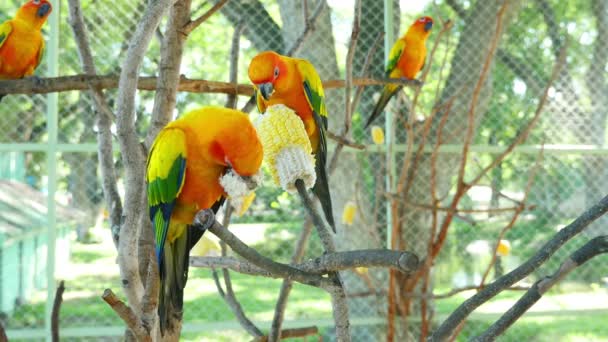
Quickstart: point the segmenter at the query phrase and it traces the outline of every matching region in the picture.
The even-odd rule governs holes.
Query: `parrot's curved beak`
[[[37,16],[41,18],[44,18],[51,10],[51,5],[47,3],[44,3],[38,8],[37,12]]]
[[[273,93],[274,92],[273,85],[271,82],[266,82],[268,83],[263,83],[258,85],[259,90],[262,96],[265,100],[269,100],[270,97]]]
[[[432,25],[433,27],[433,22],[427,22],[426,24],[425,22],[424,30],[428,32],[430,29],[431,31]]]

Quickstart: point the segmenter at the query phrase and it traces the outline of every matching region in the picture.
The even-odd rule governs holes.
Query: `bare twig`
[[[539,280],[496,322],[480,335],[476,337],[473,341],[488,341],[493,340],[500,335],[524,314],[529,309],[551,288],[577,267],[581,266],[587,261],[596,256],[604,253],[608,253],[608,236],[599,236],[590,240],[584,245],[573,253],[570,257],[563,262],[559,268],[553,275],[545,277]]]
[[[514,284],[528,275],[538,268],[569,240],[578,234],[594,221],[608,211],[608,196],[606,196],[595,205],[583,213],[578,218],[555,234],[552,238],[541,247],[538,252],[531,257],[524,263],[512,271],[494,281],[476,294],[464,302],[454,311],[450,315],[437,329],[430,338],[433,341],[442,341],[450,337],[457,326],[473,311],[481,305],[489,300],[506,288],[510,287]]]
[[[176,103],[177,93],[177,89],[180,82],[180,70],[184,46],[187,36],[181,29],[189,22],[190,18],[191,0],[179,0],[171,6],[164,36],[161,46],[159,73],[156,86],[150,126],[147,132],[144,145],[147,149],[151,146],[159,131],[168,124],[172,118]]]
[[[230,57],[230,63],[229,82],[232,84],[236,84],[238,80],[238,62],[239,58],[240,38],[242,33],[245,26],[243,20],[234,27],[234,31],[232,39]],[[237,94],[228,94],[226,103],[224,107],[236,109],[237,101]]]
[[[0,342],[8,342],[8,338],[6,334],[5,328],[4,327],[4,323],[0,322]]]
[[[111,289],[106,289],[103,294],[102,298],[118,315],[125,323],[127,326],[133,333],[139,341],[152,341],[149,333],[141,323],[139,319],[132,309],[123,302],[113,293]]]
[[[196,19],[191,21],[189,20],[186,25],[185,24],[181,30],[183,34],[188,35],[195,29],[203,23],[226,4],[230,0],[219,0],[215,5],[206,12]]]
[[[339,145],[347,146],[356,149],[361,150],[365,150],[366,146],[363,144],[359,144],[349,140],[340,135],[338,135],[330,131],[326,131],[327,137],[332,140],[336,141]],[[334,170],[331,167],[332,164],[330,162],[330,168],[329,166],[328,170]],[[334,155],[335,157],[335,153],[334,151]],[[333,162],[334,158],[332,158]]]
[[[292,288],[293,280],[285,279],[282,284],[280,292],[275,305],[275,310],[271,327],[271,329],[268,335],[268,340],[272,342],[280,340],[283,336],[282,325],[288,298]],[[301,262],[306,250],[307,243],[311,235],[312,229],[312,221],[309,216],[304,223],[297,243],[290,262],[293,264]]]
[[[307,18],[302,34],[296,39],[291,47],[287,51],[286,56],[292,56],[297,54],[302,47],[304,42],[314,31],[314,27],[316,22],[318,18],[325,6],[326,2],[324,1],[318,1],[316,6],[311,16]],[[308,12],[308,7],[306,6],[302,8],[304,12]]]
[[[94,104],[97,114],[98,140],[98,156],[102,180],[103,190],[107,208],[109,213],[110,226],[115,247],[118,248],[119,232],[122,214],[122,204],[117,185],[116,171],[114,166],[113,149],[113,143],[111,129],[113,114],[100,87],[89,86],[91,96],[94,100]],[[83,69],[86,74],[92,76],[96,75],[96,70],[81,9],[80,0],[68,0],[69,7],[70,23],[74,35]]]
[[[536,161],[529,174],[527,184],[524,191],[524,195],[521,201],[522,203],[513,213],[510,220],[507,224],[500,232],[496,239],[491,259],[483,275],[479,285],[480,290],[484,285],[486,280],[491,270],[494,266],[496,262],[497,258],[498,249],[501,241],[506,233],[513,227],[520,215],[523,210],[525,210],[525,205],[523,205],[526,201],[532,188],[532,186],[534,179],[542,161],[543,155],[543,148],[539,152],[539,153]]]
[[[62,279],[59,284],[56,290],[51,316],[51,322],[52,342],[59,342],[59,329],[60,325],[59,323],[60,309],[63,299],[63,294],[65,290],[64,282]]]
[[[260,337],[264,335],[261,331],[246,315],[233,290],[231,277],[227,268],[223,267],[222,272],[226,289],[224,293],[222,289],[214,267],[214,276],[216,279],[216,285],[220,294],[227,303],[242,327],[250,334],[255,337]],[[233,211],[232,206],[229,199],[225,202],[225,210],[222,225],[227,229],[230,224]],[[221,249],[221,254],[224,259],[227,255],[227,249],[225,241],[220,241]]]
[[[284,329],[280,331],[280,335],[282,339],[295,338],[301,338],[312,335],[315,335],[319,333],[318,329],[315,325],[310,327]],[[257,342],[261,342],[272,341],[270,336],[263,336],[252,341]]]

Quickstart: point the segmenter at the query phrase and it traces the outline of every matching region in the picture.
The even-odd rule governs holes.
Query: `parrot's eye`
[[[274,72],[274,77],[277,78],[279,74],[279,68],[277,67],[275,67]]]
[[[40,4],[40,0],[34,0],[31,2],[35,5],[39,5]]]
[[[421,22],[425,22],[426,20],[426,18],[424,17],[422,17],[418,20]]]

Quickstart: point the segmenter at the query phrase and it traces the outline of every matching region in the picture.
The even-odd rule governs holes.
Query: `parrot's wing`
[[[386,68],[386,76],[389,77],[391,72],[396,68],[397,64],[401,57],[406,45],[405,40],[401,39],[398,39],[392,47],[389,54],[388,62]]]
[[[256,100],[256,102],[257,108],[260,113],[265,113],[266,109],[266,105],[265,104],[262,96],[258,89],[254,85],[254,96]]]
[[[327,147],[325,132],[328,126],[327,115],[327,111],[324,99],[324,93],[321,80],[316,71],[311,63],[305,60],[298,60],[298,68],[302,76],[304,91],[307,100],[313,112],[313,117],[319,133],[319,143],[317,151],[315,153],[315,167],[317,178],[313,191],[321,203],[326,218],[335,233],[335,221],[334,223],[331,199],[326,171]]]
[[[306,99],[314,112],[324,118],[324,128],[327,128],[327,111],[324,99],[324,93],[321,80],[314,67],[308,60],[298,59],[297,64],[298,69],[302,78],[305,90]]]
[[[149,215],[154,227],[155,235],[157,260],[160,268],[162,258],[171,216],[177,199],[184,185],[187,159],[187,149],[185,133],[179,129],[165,129],[160,132],[153,145],[148,159],[147,172],[147,186]]]
[[[0,25],[0,47],[2,47],[2,46],[7,39],[10,34],[12,30],[12,23],[11,25],[10,21],[7,21],[1,24]]]
[[[40,64],[43,58],[45,51],[45,42],[43,38],[41,41],[41,45],[37,58],[36,67],[34,68],[37,68]]]

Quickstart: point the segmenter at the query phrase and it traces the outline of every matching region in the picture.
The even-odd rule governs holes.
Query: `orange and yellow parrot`
[[[419,71],[424,67],[426,58],[427,50],[425,44],[433,25],[433,18],[426,16],[418,19],[410,26],[405,35],[398,39],[390,50],[388,63],[386,67],[386,77],[391,78],[399,78],[414,79]],[[367,121],[365,127],[366,128],[379,116],[393,95],[399,91],[403,86],[394,84],[386,84],[378,101],[371,115]]]
[[[306,60],[284,56],[272,51],[265,51],[255,56],[249,66],[248,75],[255,88],[257,105],[260,112],[265,113],[267,106],[282,104],[295,111],[303,122],[308,136],[310,140],[315,158],[316,183],[313,187],[314,193],[320,201],[327,221],[335,232],[335,225],[333,217],[331,199],[326,171],[327,147],[325,133],[327,126],[327,111],[324,98],[324,92],[320,78],[312,64]]]
[[[14,18],[0,24],[0,79],[16,79],[33,75],[34,71],[41,61],[44,51],[45,43],[41,31],[42,27],[52,10],[51,4],[46,0],[31,0],[20,7]],[[4,95],[0,94],[0,99]]]
[[[189,252],[203,234],[202,230],[190,227],[197,212],[204,209],[213,209],[216,213],[227,195],[219,179],[228,172],[233,172],[245,180],[259,172],[263,157],[262,147],[256,132],[247,115],[235,110],[218,107],[205,107],[185,114],[161,130],[154,142],[148,157],[147,172],[147,187],[149,214],[154,227],[156,247],[156,256],[160,272],[159,314],[161,329],[163,333],[171,324],[171,318],[166,316],[170,305],[179,316],[183,311],[183,292],[187,279],[189,259]]]

